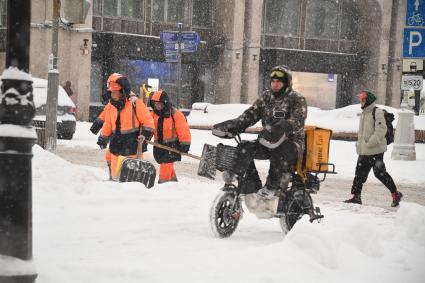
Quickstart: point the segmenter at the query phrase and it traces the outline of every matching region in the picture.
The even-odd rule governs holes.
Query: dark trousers
[[[296,164],[298,156],[297,146],[293,142],[285,141],[278,147],[274,149],[267,148],[257,142],[253,143],[241,144],[243,151],[247,154],[252,154],[255,159],[264,160],[269,160],[270,164],[266,184],[267,187],[274,190],[288,186],[291,178],[292,166]],[[252,193],[258,191],[262,184],[253,159],[249,164],[244,184],[242,184],[242,191],[246,193]]]
[[[367,156],[365,155],[360,155],[358,158],[351,193],[355,195],[360,195],[363,185],[366,181],[370,171],[372,168],[376,178],[380,180],[390,191],[392,193],[396,192],[397,190],[396,186],[392,178],[386,170],[385,165],[383,159],[384,153],[380,154]]]

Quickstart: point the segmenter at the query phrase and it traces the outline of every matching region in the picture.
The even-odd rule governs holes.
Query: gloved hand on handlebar
[[[233,120],[229,120],[213,125],[213,128],[212,133],[217,136],[224,138],[232,138],[238,134],[244,131],[246,129],[241,129],[237,119],[231,119]]]

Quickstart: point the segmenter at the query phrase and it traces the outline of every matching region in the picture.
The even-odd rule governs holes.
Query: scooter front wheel
[[[238,208],[240,207],[239,202],[235,193],[231,191],[221,191],[216,197],[213,202],[210,211],[210,226],[212,231],[215,236],[221,238],[225,238],[229,237],[233,234],[237,227],[241,216],[241,212]]]

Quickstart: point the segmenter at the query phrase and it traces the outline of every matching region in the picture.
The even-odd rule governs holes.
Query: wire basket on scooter
[[[231,171],[234,167],[235,161],[237,160],[237,156],[238,148],[233,146],[225,145],[221,143],[220,142],[217,146],[216,157],[216,163],[215,165],[217,170],[222,171]]]
[[[249,166],[253,159],[252,143],[241,143],[236,147],[227,145],[219,144],[217,145],[216,158],[216,169],[220,171],[229,171],[239,176],[243,176],[246,172]]]

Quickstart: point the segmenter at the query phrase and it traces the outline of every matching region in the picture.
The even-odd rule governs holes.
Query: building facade
[[[84,25],[63,24],[59,37],[59,60],[60,82],[71,81],[77,95],[78,118],[84,120],[95,115],[101,107],[100,96],[106,89],[106,79],[112,72],[120,72],[129,76],[134,92],[138,92],[141,85],[151,78],[158,79],[160,86],[172,95],[177,92],[176,63],[165,62],[163,45],[159,37],[160,32],[166,30],[176,30],[176,23],[181,22],[184,30],[196,31],[201,36],[201,43],[196,52],[182,54],[183,78],[181,106],[189,109],[194,102],[202,101],[216,103],[251,103],[268,84],[267,71],[275,65],[284,64],[296,72],[301,72],[300,80],[309,80],[305,73],[322,74],[335,76],[335,91],[334,98],[319,97],[324,94],[313,92],[310,102],[328,100],[335,107],[342,107],[357,102],[356,95],[362,88],[369,88],[377,93],[379,103],[398,107],[400,103],[400,82],[402,71],[402,47],[404,18],[407,0],[149,0],[94,0]],[[50,52],[52,0],[34,0],[32,4],[31,71],[34,76],[47,78],[47,59]],[[0,32],[4,32],[5,9],[0,9],[1,22]],[[0,69],[4,65],[1,51],[5,44],[3,39],[0,43]],[[310,85],[304,89],[313,89],[313,82],[300,85]],[[4,5],[5,0],[0,0],[0,7]]]

